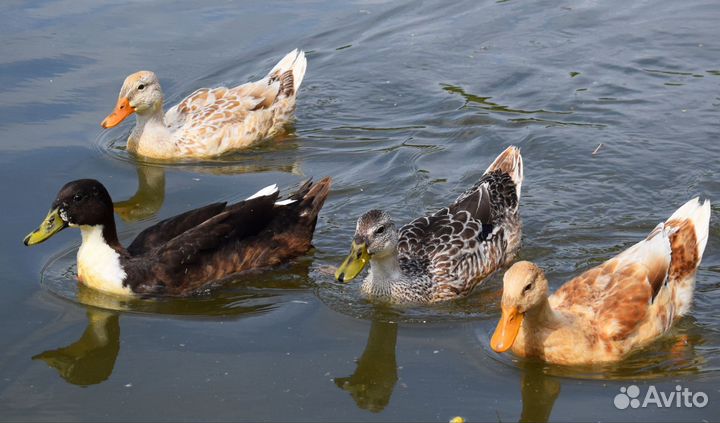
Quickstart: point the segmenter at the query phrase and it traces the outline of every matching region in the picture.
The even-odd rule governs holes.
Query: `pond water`
[[[216,1],[100,2],[86,0],[7,2],[0,5],[0,163],[2,303],[0,334],[0,420],[407,421],[447,421],[458,414],[472,421],[711,420],[720,415],[720,208],[720,119],[720,3],[713,1],[462,1],[454,2]],[[492,159],[511,143],[522,147],[526,176],[521,204],[525,240],[520,256],[546,268],[552,288],[637,241],[691,197],[701,195],[714,200],[710,239],[699,271],[694,310],[668,336],[618,365],[596,368],[561,368],[494,354],[487,342],[499,315],[500,277],[495,275],[467,299],[434,307],[382,308],[361,300],[357,283],[337,285],[330,274],[346,255],[358,215],[371,208],[384,208],[401,223],[445,205],[480,176]],[[239,199],[273,182],[288,190],[305,178],[332,175],[335,184],[318,222],[313,252],[286,267],[233,281],[211,296],[185,300],[116,301],[75,286],[73,260],[80,234],[70,229],[32,250],[22,246],[22,238],[40,222],[61,184],[77,178],[97,178],[107,186],[119,206],[119,231],[124,242],[158,220],[214,201]],[[307,50],[308,71],[300,91],[296,121],[290,135],[241,154],[199,164],[142,163],[123,150],[133,119],[108,132],[98,126],[112,108],[124,76],[142,68],[158,73],[170,104],[201,87],[236,84],[263,76],[281,56],[296,47]],[[630,384],[671,393],[677,385],[709,396],[705,408],[615,408],[612,399]]]

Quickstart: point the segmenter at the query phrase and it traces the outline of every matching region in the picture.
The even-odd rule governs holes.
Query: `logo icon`
[[[638,408],[641,404],[638,398],[640,394],[640,390],[638,386],[634,385],[629,386],[620,388],[620,394],[617,394],[614,399],[614,404],[616,408],[621,409],[625,409],[629,406],[633,408]]]

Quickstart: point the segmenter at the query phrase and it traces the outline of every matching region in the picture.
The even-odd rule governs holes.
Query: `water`
[[[487,345],[498,315],[499,277],[494,277],[464,301],[432,307],[377,308],[358,297],[356,284],[334,284],[331,272],[347,252],[357,216],[369,208],[385,208],[401,223],[446,204],[476,179],[495,156],[511,143],[521,146],[527,170],[521,205],[525,231],[521,256],[545,267],[553,287],[634,243],[688,199],[699,194],[719,202],[720,52],[717,2],[521,1],[443,2],[203,2],[15,2],[0,4],[0,149],[2,214],[0,267],[4,270],[0,338],[0,420],[119,420],[446,421],[457,414],[475,420],[697,420],[717,418],[720,407],[720,317],[720,248],[717,205],[713,206],[710,239],[699,272],[694,311],[667,336],[620,365],[573,370],[494,354]],[[213,201],[238,199],[274,181],[287,190],[306,177],[334,176],[333,189],[318,222],[314,251],[290,266],[232,282],[212,295],[189,300],[115,301],[75,286],[73,257],[80,235],[68,229],[41,246],[28,250],[20,242],[40,221],[61,184],[82,177],[100,178],[121,205],[120,234],[124,242],[160,219]],[[122,149],[132,122],[103,133],[98,124],[112,108],[124,76],[141,68],[156,71],[171,104],[200,87],[240,83],[262,76],[281,56],[297,46],[308,51],[308,72],[299,96],[297,119],[291,135],[248,152],[201,164],[140,164]],[[671,392],[677,384],[709,395],[706,408],[615,409],[612,398],[630,383]]]

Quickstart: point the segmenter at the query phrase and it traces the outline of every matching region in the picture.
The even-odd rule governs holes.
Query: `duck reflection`
[[[137,173],[138,187],[135,194],[126,200],[114,202],[114,210],[124,222],[136,222],[151,218],[162,208],[165,197],[166,166],[156,163],[150,163],[139,161],[133,161]],[[290,164],[276,162],[271,160],[261,161],[252,154],[238,162],[209,162],[203,166],[175,166],[171,167],[197,173],[220,175],[226,175],[268,172],[281,172],[304,176],[301,171],[299,162],[294,161]]]
[[[349,376],[334,379],[335,384],[340,388],[350,393],[359,408],[365,409],[376,413],[381,411],[388,405],[398,378],[396,358],[396,344],[398,327],[397,323],[378,321],[372,321],[369,336],[364,352],[358,361],[355,372]]]
[[[135,194],[127,200],[114,203],[114,211],[126,222],[133,222],[147,219],[155,215],[161,208],[164,202],[165,192],[165,171],[162,167],[146,165],[147,164],[136,163],[136,169],[138,180],[138,187]]]
[[[546,375],[543,363],[537,362],[527,362],[523,367],[523,373],[521,381],[522,405],[522,410],[519,422],[548,422],[555,402],[560,393],[561,385],[558,379],[554,377]]]
[[[41,360],[58,371],[59,375],[68,382],[75,385],[87,386],[101,383],[109,378],[112,373],[120,348],[120,334],[119,315],[114,312],[87,307],[87,326],[81,337],[70,345],[60,348],[43,352],[32,357],[33,360]]]

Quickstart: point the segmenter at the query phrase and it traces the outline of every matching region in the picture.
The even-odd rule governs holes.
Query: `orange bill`
[[[105,118],[101,124],[102,128],[111,128],[116,126],[133,113],[136,111],[130,106],[129,100],[125,97],[119,98],[116,106],[112,113]]]
[[[501,353],[507,351],[513,344],[520,330],[524,316],[518,311],[517,307],[508,308],[502,305],[502,315],[497,327],[491,339],[491,348],[495,351]]]

